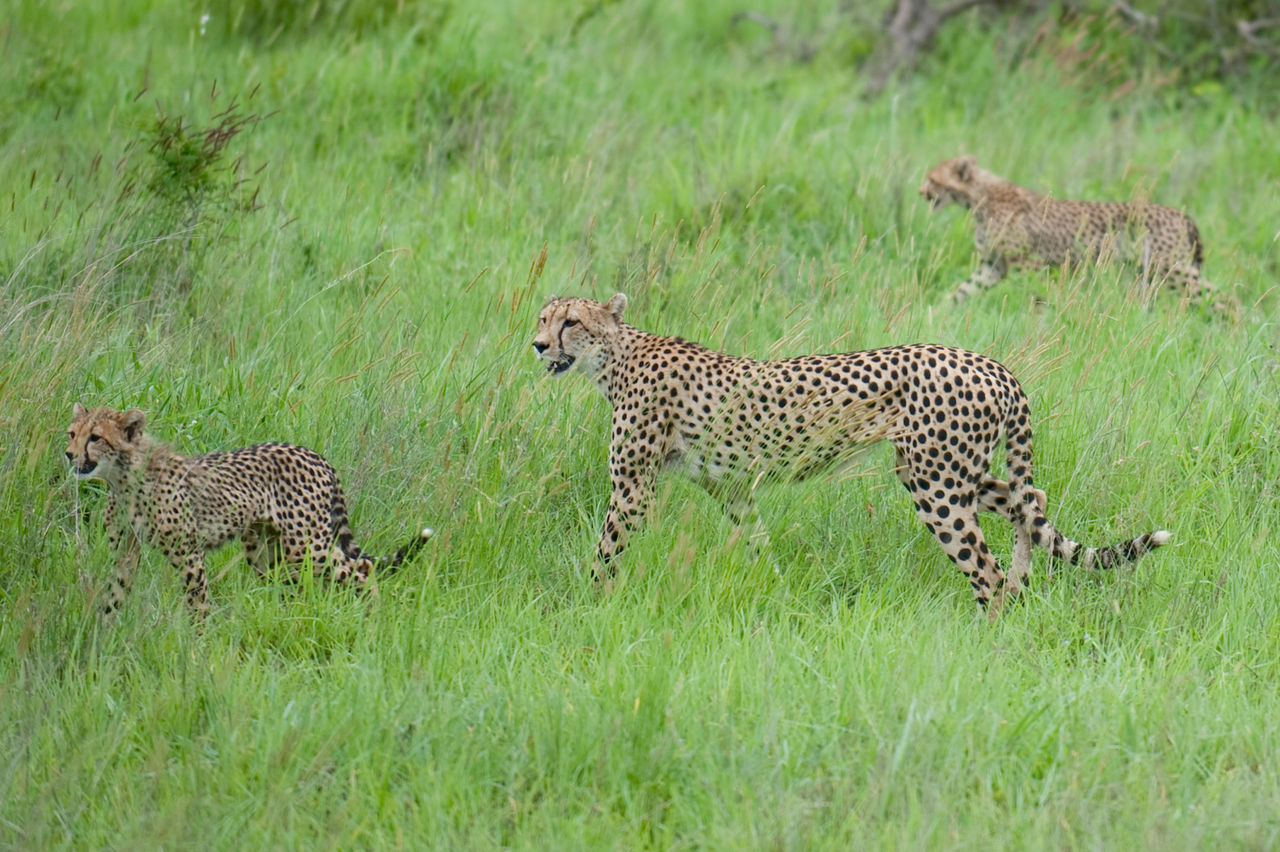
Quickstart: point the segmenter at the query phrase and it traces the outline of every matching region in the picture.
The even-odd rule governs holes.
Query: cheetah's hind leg
[[[994,621],[1006,597],[1012,597],[1018,589],[1006,589],[1006,575],[989,551],[977,519],[981,505],[980,494],[995,506],[1000,484],[1004,484],[1004,493],[1008,495],[1008,485],[992,478],[978,479],[980,486],[969,492],[957,489],[952,496],[959,498],[955,505],[933,505],[926,496],[918,493],[912,482],[928,481],[928,469],[915,471],[900,448],[896,448],[895,472],[911,495],[918,517],[933,534],[942,549],[968,580],[976,600],[988,613],[989,620]],[[962,482],[966,475],[961,471]]]
[[[1033,545],[1030,534],[1015,513],[1008,483],[988,474],[983,477],[977,493],[978,511],[999,514],[1014,526],[1015,538],[1009,580],[1013,587],[1012,591],[1015,595],[1020,590],[1030,572]],[[1045,512],[1047,505],[1047,495],[1039,488],[1033,490],[1041,515]],[[1052,564],[1047,575],[1052,577]]]
[[[249,526],[242,536],[242,541],[246,560],[260,577],[269,577],[280,560],[282,553],[279,531],[268,524],[262,523]],[[287,578],[292,582],[296,580],[296,575]]]

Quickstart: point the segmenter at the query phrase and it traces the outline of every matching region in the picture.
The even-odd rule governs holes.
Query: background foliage
[[[1276,78],[1265,51],[1226,64],[1202,59],[1107,8],[981,9],[951,18],[919,61],[867,97],[880,19],[827,3],[503,2],[212,3],[16,3],[0,29],[0,422],[0,842],[9,847],[545,847],[779,846],[1270,847],[1278,842],[1277,704],[1278,420]],[[1093,543],[1167,526],[1176,542],[1133,568],[1095,577],[1037,562],[1033,591],[991,628],[911,510],[879,447],[847,476],[765,493],[761,506],[775,543],[758,556],[734,542],[718,508],[688,484],[668,479],[652,522],[621,561],[619,588],[601,596],[585,577],[606,498],[607,407],[579,377],[547,381],[528,347],[538,306],[550,292],[605,296],[627,291],[633,324],[759,357],[933,340],[987,352],[1015,369],[1033,399],[1039,482],[1060,528]],[[441,531],[428,553],[365,601],[319,584],[291,590],[257,580],[232,547],[212,557],[214,613],[199,632],[186,619],[174,573],[151,551],[120,619],[104,626],[94,613],[111,564],[98,520],[103,492],[66,476],[62,437],[74,401],[146,409],[151,430],[191,453],[279,438],[315,447],[340,469],[361,543],[385,551],[422,523]],[[972,266],[971,226],[954,211],[932,215],[914,192],[929,165],[966,150],[1012,180],[1065,197],[1149,198],[1191,211],[1207,243],[1206,276],[1242,302],[1238,320],[1165,298],[1143,309],[1124,267],[1024,274],[954,311],[944,297]],[[991,521],[987,535],[1007,560],[1010,532]]]

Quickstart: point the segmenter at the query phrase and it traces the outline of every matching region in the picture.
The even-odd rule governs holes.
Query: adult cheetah
[[[981,354],[939,345],[907,345],[852,353],[760,361],[714,351],[683,339],[649,334],[621,321],[628,299],[619,293],[606,303],[584,298],[552,298],[541,310],[533,346],[553,376],[580,368],[610,402],[613,410],[609,459],[612,493],[597,552],[606,564],[623,549],[628,535],[643,521],[659,468],[676,467],[721,501],[736,525],[748,525],[765,542],[752,492],[762,482],[803,478],[833,466],[868,441],[889,440],[897,452],[897,474],[914,499],[917,515],[968,579],[976,599],[994,619],[1003,601],[1017,594],[1029,571],[1033,542],[1061,560],[1106,569],[1167,543],[1171,533],[1158,530],[1110,547],[1087,547],[1065,538],[1045,517],[1045,496],[1033,484],[1029,401],[1008,369]],[[996,512],[1015,525],[1012,570],[1006,575],[989,551],[977,521],[979,511]],[[994,478],[988,471],[1000,435],[1004,433],[1009,481]]]
[[[327,568],[336,582],[354,581],[363,588],[373,571],[392,569],[417,552],[432,533],[428,528],[390,557],[369,557],[355,545],[341,486],[333,467],[313,450],[281,443],[266,443],[238,450],[184,458],[144,433],[145,415],[139,410],[88,409],[76,402],[65,455],[78,478],[103,480],[110,489],[104,516],[108,539],[117,556],[117,570],[104,614],[114,613],[123,602],[144,541],[159,549],[183,574],[188,607],[201,618],[208,610],[204,553],[235,538],[242,540],[246,559],[261,575],[282,559],[285,565],[298,566],[309,554],[316,574]]]
[[[1090,262],[1112,257],[1138,263],[1140,292],[1146,298],[1151,285],[1163,282],[1184,296],[1196,296],[1209,287],[1202,279],[1203,246],[1195,222],[1183,212],[1154,203],[1059,200],[1016,185],[978,166],[972,154],[941,162],[929,171],[919,190],[935,211],[953,203],[972,211],[979,268],[952,293],[952,300],[959,302],[1002,280],[1010,266],[1056,267],[1068,263]]]

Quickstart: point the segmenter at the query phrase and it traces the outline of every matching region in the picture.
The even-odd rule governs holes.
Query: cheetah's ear
[[[73,418],[78,419],[83,418],[87,413],[87,409],[78,401],[73,404]]]
[[[616,293],[605,305],[606,309],[611,313],[615,320],[620,321],[628,303],[627,297],[622,293]]]
[[[956,174],[959,179],[966,182],[972,179],[972,173],[976,166],[976,157],[973,155],[964,155],[956,159]]]
[[[136,442],[141,435],[145,424],[145,414],[140,410],[135,408],[124,413],[121,424],[127,440],[131,442]]]

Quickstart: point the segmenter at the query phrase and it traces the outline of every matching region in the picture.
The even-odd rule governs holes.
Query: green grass
[[[801,63],[723,2],[393,4],[352,0],[331,20],[304,3],[295,29],[287,12],[249,1],[213,4],[205,34],[183,4],[20,4],[0,30],[0,425],[0,844],[13,848],[711,847],[854,848],[1270,848],[1279,844],[1280,470],[1275,139],[1280,130],[1269,79],[1242,80],[1199,96],[1170,89],[1150,73],[1125,90],[1067,49],[1069,32],[1026,47],[1021,33],[957,22],[919,75],[867,103],[851,65],[865,36],[819,4],[756,3],[818,49]],[[1092,544],[1168,527],[1174,543],[1135,566],[1097,577],[1037,559],[1031,591],[992,627],[914,513],[879,446],[849,476],[764,492],[760,504],[774,543],[759,555],[729,541],[730,525],[696,487],[666,478],[652,520],[620,560],[617,588],[601,595],[586,578],[607,499],[607,404],[578,376],[548,381],[529,348],[537,309],[549,293],[606,296],[627,291],[633,324],[761,358],[931,340],[980,350],[1011,366],[1033,399],[1037,479],[1063,532]],[[95,615],[112,563],[99,523],[103,490],[70,481],[61,453],[74,401],[146,409],[150,430],[190,453],[283,439],[317,448],[340,470],[362,546],[386,552],[422,524],[440,531],[424,555],[367,600],[319,584],[287,589],[257,580],[232,547],[211,556],[213,613],[200,631],[188,621],[175,571],[145,550],[136,587],[114,625]],[[1133,300],[1124,267],[1019,275],[957,311],[944,298],[973,264],[970,226],[954,209],[933,215],[914,192],[929,165],[966,150],[1011,179],[1065,197],[1148,197],[1193,212],[1207,244],[1206,275],[1244,304],[1238,323],[1166,297],[1147,310]],[[162,169],[152,148],[158,115],[207,129],[233,100],[259,120],[228,141],[211,171]],[[1006,565],[1013,536],[994,520],[987,533]]]

